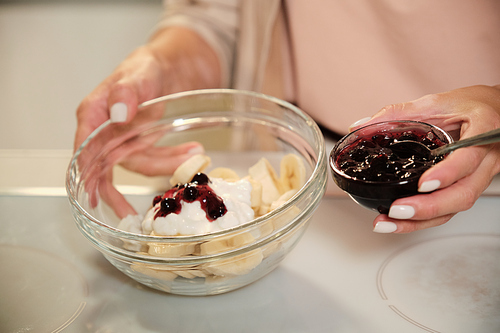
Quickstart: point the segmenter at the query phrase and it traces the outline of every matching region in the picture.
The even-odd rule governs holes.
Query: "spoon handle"
[[[431,151],[433,155],[440,155],[448,153],[456,149],[476,145],[484,145],[500,141],[500,128],[490,131],[468,138],[457,141],[451,144],[445,145],[435,149]]]

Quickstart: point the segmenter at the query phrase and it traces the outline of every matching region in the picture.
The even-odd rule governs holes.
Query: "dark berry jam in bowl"
[[[405,120],[375,123],[358,129],[345,136],[335,145],[330,154],[330,163],[333,179],[340,188],[349,194],[354,201],[363,206],[383,214],[387,214],[391,205],[396,199],[418,194],[418,182],[421,175],[432,166],[441,161],[445,157],[430,158],[416,151],[402,151],[391,148],[391,144],[398,141],[408,140],[421,142],[432,149],[453,141],[452,137],[445,131],[433,125],[421,122]]]

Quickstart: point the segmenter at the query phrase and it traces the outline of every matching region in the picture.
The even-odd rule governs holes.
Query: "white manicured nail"
[[[392,233],[396,231],[397,230],[397,226],[395,223],[391,222],[379,221],[381,222],[377,222],[373,230],[373,232],[380,233]]]
[[[199,154],[203,154],[205,151],[203,147],[201,146],[196,146],[198,147],[191,148],[188,152],[188,154],[194,155]]]
[[[409,219],[413,217],[415,213],[415,209],[411,206],[405,205],[393,205],[395,206],[391,206],[388,215],[389,217],[397,219]]]
[[[360,119],[355,122],[349,126],[349,129],[354,127],[358,126],[367,122],[372,118],[370,117],[367,117]]]
[[[111,122],[115,123],[124,122],[126,121],[128,112],[128,108],[126,104],[121,102],[112,105],[110,109],[110,118]]]
[[[429,180],[431,181],[426,181],[422,183],[418,190],[420,192],[431,192],[439,188],[441,184],[439,180]]]

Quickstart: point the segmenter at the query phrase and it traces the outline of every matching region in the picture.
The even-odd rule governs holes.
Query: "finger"
[[[351,131],[364,126],[370,125],[370,124],[384,121],[403,120],[409,119],[409,113],[415,112],[415,115],[412,116],[412,119],[417,121],[423,118],[423,114],[418,112],[413,106],[411,102],[404,103],[392,104],[385,106],[377,112],[371,117],[364,118],[357,121],[352,124],[349,128]]]
[[[175,146],[153,147],[153,146],[148,149],[144,151],[145,154],[153,156],[157,156],[158,154],[163,155],[169,155],[173,156],[177,155],[188,154],[194,155],[195,154],[201,154],[205,152],[203,145],[201,143],[193,141],[194,142],[188,142],[180,144]]]
[[[443,216],[467,210],[471,208],[482,192],[480,187],[470,188],[468,178],[461,180],[450,186],[434,192],[396,200],[391,206],[388,215],[390,217],[399,220],[409,220],[418,221],[431,220]]]
[[[74,147],[74,151],[76,151],[87,137],[98,127],[108,119],[108,105],[105,97],[92,97],[95,95],[90,95],[81,102],[76,113],[78,126],[75,133]],[[97,96],[101,96],[99,93]]]
[[[388,215],[392,218],[400,220],[430,220],[470,209],[481,194],[488,186],[496,173],[497,165],[497,158],[493,155],[488,155],[474,172],[468,176],[461,179],[449,186],[428,194],[423,194],[396,200],[391,207]]]
[[[112,170],[109,170],[106,175],[100,178],[99,185],[99,192],[101,199],[111,207],[117,216],[121,219],[125,218],[128,215],[138,215],[134,208],[130,205],[123,195],[113,186],[112,181]]]
[[[109,94],[108,103],[110,110],[110,118],[112,122],[128,122],[135,117],[138,110],[138,105],[151,99],[159,97],[163,94],[163,79],[161,67],[156,58],[142,48],[133,53],[129,61],[117,70],[120,73],[125,71],[126,75],[122,74],[120,79],[115,82],[112,86]]]
[[[173,147],[150,147],[142,151],[131,154],[123,161],[120,164],[128,170],[140,173],[147,176],[171,175],[179,165],[194,155],[204,153],[204,149],[202,145],[196,142],[192,142]]]
[[[95,178],[91,177],[93,178],[87,178],[86,182],[85,183],[85,193],[87,194],[90,207],[91,208],[96,208],[99,202],[98,184],[99,180]]]
[[[476,171],[479,166],[490,150],[490,147],[468,147],[456,151],[451,154],[431,168],[424,172],[419,180],[419,192],[425,193],[433,191],[437,189],[446,187]]]
[[[87,199],[90,208],[94,208],[98,206],[99,200],[98,185],[102,174],[98,173],[94,174],[90,172],[84,172],[81,176],[82,179],[84,179],[84,191],[87,195]]]
[[[449,215],[440,216],[436,218],[422,221],[408,220],[399,220],[390,218],[386,215],[379,215],[373,222],[373,231],[379,233],[396,233],[401,234],[408,233],[412,232],[442,225],[449,221],[455,214],[447,214]]]
[[[464,121],[463,116],[458,116],[449,111],[451,108],[441,102],[444,99],[438,94],[424,96],[416,100],[408,102],[388,105],[382,108],[369,119],[362,119],[352,124],[350,130],[354,130],[360,127],[369,125],[374,123],[386,121],[405,120],[411,120],[429,123],[439,127],[446,131],[455,131],[460,129],[460,124]]]

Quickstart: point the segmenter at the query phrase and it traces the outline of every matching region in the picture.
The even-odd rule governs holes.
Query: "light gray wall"
[[[76,126],[75,111],[80,101],[115,68],[118,63],[137,46],[145,42],[161,15],[161,1],[121,1],[117,0],[99,1],[29,1],[0,1],[0,149],[71,149]]]

